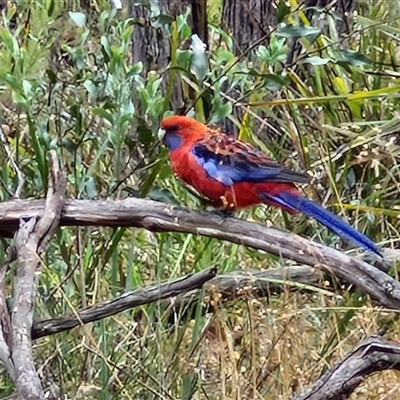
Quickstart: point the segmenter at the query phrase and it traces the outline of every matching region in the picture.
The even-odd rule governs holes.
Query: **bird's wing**
[[[255,147],[250,144],[236,139],[232,136],[215,131],[210,130],[207,136],[195,142],[192,147],[191,151],[198,164],[203,167],[209,177],[215,179],[228,186],[241,182],[284,182],[308,183],[311,179],[308,174],[293,171],[286,167],[275,162]]]

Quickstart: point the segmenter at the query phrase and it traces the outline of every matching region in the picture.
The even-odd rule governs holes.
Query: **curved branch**
[[[174,281],[152,286],[147,288],[142,288],[129,292],[123,294],[111,300],[98,303],[94,305],[78,310],[75,315],[68,315],[52,319],[45,320],[35,323],[32,332],[32,337],[36,339],[45,336],[71,329],[79,325],[99,320],[116,314],[125,310],[166,298],[176,296],[185,292],[201,288],[206,282],[215,277],[217,272],[216,268],[211,268]]]
[[[234,218],[223,218],[213,213],[202,211],[192,211],[184,208],[144,199],[130,198],[124,200],[114,201],[72,200],[66,201],[63,210],[61,220],[61,225],[79,225],[140,227],[157,232],[172,232],[191,233],[227,241],[266,251],[275,255],[317,268],[329,274],[334,274],[340,279],[356,285],[387,308],[400,309],[400,283],[378,269],[369,264],[351,257],[337,250],[311,241],[291,233],[267,227],[263,225]],[[43,211],[44,204],[43,200],[16,200],[0,204],[0,224],[3,230],[13,231],[17,229],[19,219],[25,217],[31,218],[40,215]],[[381,264],[381,268],[387,270],[387,266]]]
[[[371,336],[361,342],[343,359],[338,362],[333,368],[328,371],[314,384],[312,388],[303,394],[293,397],[292,400],[325,400],[344,399],[348,398],[355,388],[361,384],[367,376],[375,372],[385,370],[400,370],[400,346],[384,340],[378,336]]]
[[[261,297],[268,297],[270,293],[282,292],[289,285],[301,289],[309,289],[321,281],[322,277],[320,272],[308,266],[295,266],[284,268],[278,268],[266,271],[235,271],[216,276],[216,268],[210,268],[178,280],[135,290],[125,293],[111,300],[106,301],[78,310],[74,315],[70,314],[50,319],[35,322],[32,331],[32,338],[36,339],[71,329],[77,326],[105,318],[129,309],[173,296],[177,296],[173,304],[173,311],[170,317],[175,318],[177,309],[184,310],[183,312],[195,312],[195,308],[199,302],[204,303],[204,312],[214,312],[213,306],[202,297],[202,288],[210,296],[214,291],[221,295],[220,302],[227,302],[244,296]]]

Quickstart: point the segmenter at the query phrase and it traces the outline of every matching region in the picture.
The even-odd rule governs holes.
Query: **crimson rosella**
[[[162,120],[160,128],[160,136],[169,150],[171,164],[173,172],[183,181],[192,187],[216,207],[231,211],[263,203],[280,208],[292,214],[300,212],[314,218],[340,236],[350,240],[364,248],[380,255],[377,245],[371,240],[359,232],[335,215],[314,202],[304,197],[295,184],[307,183],[311,180],[308,174],[293,171],[286,167],[277,163],[251,144],[235,139],[233,135],[225,134],[189,117],[181,116],[169,116]]]

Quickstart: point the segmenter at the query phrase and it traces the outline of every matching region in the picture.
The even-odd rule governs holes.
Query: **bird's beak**
[[[158,137],[160,141],[162,141],[165,135],[166,131],[164,129],[160,128],[158,131]]]

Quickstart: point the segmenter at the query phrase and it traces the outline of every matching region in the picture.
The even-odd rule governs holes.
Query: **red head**
[[[159,135],[165,145],[172,151],[177,149],[183,144],[191,142],[206,134],[207,126],[200,122],[195,120],[195,119],[184,116],[173,115],[165,118],[161,121]]]

